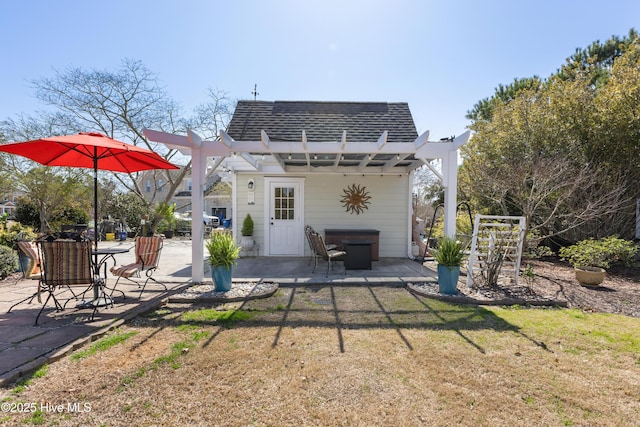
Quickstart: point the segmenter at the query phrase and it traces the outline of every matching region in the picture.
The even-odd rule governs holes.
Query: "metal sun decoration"
[[[364,186],[362,187],[354,183],[343,190],[344,195],[341,200],[347,212],[355,213],[359,215],[361,213],[368,209],[369,201],[371,197]]]

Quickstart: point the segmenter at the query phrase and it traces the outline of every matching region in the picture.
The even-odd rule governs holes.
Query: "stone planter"
[[[576,280],[580,283],[584,285],[591,286],[597,286],[601,284],[604,280],[606,271],[604,269],[596,267],[580,266],[574,267]]]

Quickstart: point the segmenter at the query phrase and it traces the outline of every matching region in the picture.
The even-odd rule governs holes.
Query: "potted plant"
[[[237,245],[232,235],[228,230],[223,231],[216,231],[212,232],[210,237],[206,243],[206,248],[209,254],[209,261],[211,268],[212,279],[214,282],[216,291],[225,292],[231,290],[232,278],[232,269],[238,257],[241,248]]]
[[[156,209],[156,214],[159,219],[158,231],[163,234],[167,238],[172,238],[174,231],[176,223],[175,210],[175,204],[171,204],[166,202],[161,202]]]
[[[460,271],[460,267],[465,256],[464,244],[448,236],[445,236],[441,239],[439,239],[437,248],[429,250],[438,264],[437,268],[439,289],[440,293],[447,295],[454,295],[457,291],[457,284]]]
[[[243,224],[241,229],[241,233],[242,237],[240,241],[240,245],[244,251],[249,251],[253,249],[255,243],[252,237],[254,230],[254,223],[252,218],[250,214],[247,214],[243,220]]]
[[[629,266],[633,265],[638,249],[634,242],[621,239],[616,236],[611,236],[601,239],[586,239],[567,247],[561,248],[559,253],[562,259],[568,261],[574,268],[576,280],[584,285],[598,286],[604,281],[606,270],[610,267],[612,263],[618,262]]]

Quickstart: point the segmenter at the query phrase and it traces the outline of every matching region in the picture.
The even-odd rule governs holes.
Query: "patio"
[[[57,313],[50,307],[41,315],[39,326],[32,325],[41,306],[35,298],[32,304],[23,303],[7,313],[8,307],[33,293],[37,284],[36,280],[3,281],[0,285],[0,385],[9,383],[49,361],[58,359],[89,342],[96,340],[109,330],[140,314],[158,307],[171,295],[178,293],[191,286],[191,241],[184,239],[166,239],[160,261],[160,268],[154,276],[167,285],[168,291],[164,291],[160,286],[149,285],[139,300],[136,285],[123,283],[119,288],[126,292],[128,298],[123,302],[119,299],[114,308],[101,308],[94,322],[85,322],[92,309],[77,310],[73,308]],[[369,285],[404,286],[408,283],[422,281],[436,281],[434,272],[409,259],[386,258],[373,262],[373,270],[349,270],[345,273],[341,262],[335,263],[333,271],[326,277],[326,263],[319,263],[314,274],[308,257],[246,257],[239,259],[234,271],[234,281],[271,281],[283,286],[325,284],[338,285]],[[101,242],[101,248],[129,247],[133,245],[132,241],[118,242]],[[118,263],[132,262],[133,251],[115,256]],[[108,284],[112,285],[116,279],[109,275]],[[211,280],[207,272],[205,281]]]

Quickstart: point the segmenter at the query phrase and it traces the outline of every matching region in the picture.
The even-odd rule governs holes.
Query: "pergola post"
[[[188,136],[191,147],[192,169],[192,186],[191,195],[192,217],[192,282],[201,284],[204,280],[204,251],[203,238],[204,234],[203,219],[203,192],[206,169],[206,157],[202,152],[202,139],[195,133],[189,131]]]
[[[446,155],[442,158],[442,171],[444,191],[444,234],[454,238],[456,234],[457,198],[457,166],[458,153],[457,149],[446,151]]]

